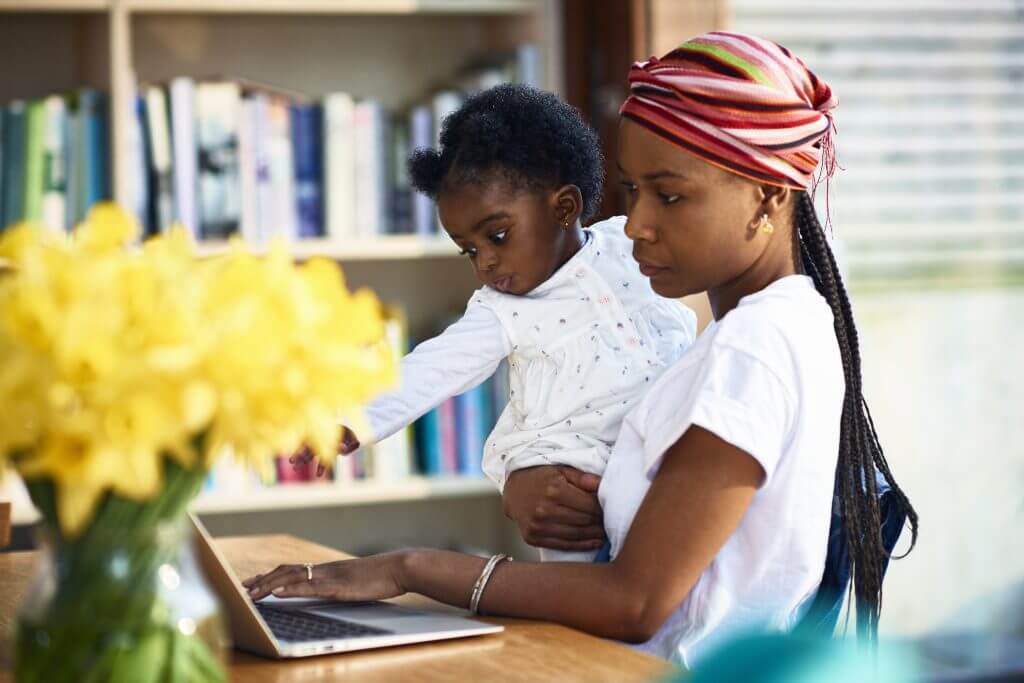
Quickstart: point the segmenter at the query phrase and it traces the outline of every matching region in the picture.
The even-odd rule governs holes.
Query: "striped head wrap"
[[[838,103],[829,86],[814,75],[796,55],[773,42],[741,33],[713,32],[691,39],[663,57],[634,64],[629,73],[630,94],[619,113],[665,139],[719,167],[760,182],[801,190],[814,189],[822,175],[829,179],[835,171],[832,112]],[[820,162],[822,174],[814,178]]]

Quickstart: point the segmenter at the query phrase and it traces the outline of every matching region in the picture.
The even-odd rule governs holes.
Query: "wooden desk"
[[[230,679],[248,683],[334,680],[379,682],[412,680],[421,681],[647,681],[659,678],[673,670],[665,661],[635,652],[622,645],[553,624],[509,619],[488,619],[506,626],[504,633],[452,641],[405,646],[355,653],[290,660],[269,660],[235,651],[231,654]],[[347,557],[342,552],[285,535],[222,538],[216,541],[237,575],[244,578],[283,563],[300,561],[323,562]],[[0,649],[0,683],[10,682],[10,644],[16,610],[33,572],[35,553],[0,553]],[[418,596],[405,596],[395,602],[446,609],[453,609]]]

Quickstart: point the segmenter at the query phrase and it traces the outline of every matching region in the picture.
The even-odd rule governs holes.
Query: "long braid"
[[[886,460],[862,390],[861,363],[858,335],[849,299],[833,254],[827,242],[810,196],[805,193],[798,197],[795,213],[795,223],[802,264],[833,312],[835,330],[841,356],[846,387],[841,416],[840,443],[837,470],[841,514],[844,518],[849,549],[853,592],[856,601],[858,633],[873,641],[876,637],[882,598],[882,580],[886,553],[881,536],[881,522],[876,480],[876,470],[885,479],[910,522],[912,535],[909,553],[916,543],[918,530],[918,515],[895,480]]]

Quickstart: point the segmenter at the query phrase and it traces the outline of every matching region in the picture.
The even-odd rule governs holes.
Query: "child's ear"
[[[552,196],[552,204],[554,211],[554,216],[559,225],[563,227],[570,227],[579,220],[583,210],[583,200],[581,190],[575,185],[569,184],[558,188]]]

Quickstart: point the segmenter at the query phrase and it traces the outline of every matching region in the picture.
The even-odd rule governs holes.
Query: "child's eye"
[[[506,238],[508,230],[503,230],[503,231],[490,235],[490,240],[495,244],[501,244]]]
[[[461,249],[459,253],[464,256],[468,256],[473,259],[477,254],[477,250],[473,247],[467,247]]]
[[[680,195],[676,194],[671,195],[663,193],[657,193],[662,203],[668,205],[676,203],[680,199]]]
[[[637,186],[631,182],[625,181],[621,181],[621,185],[626,193],[635,193],[637,190]]]

